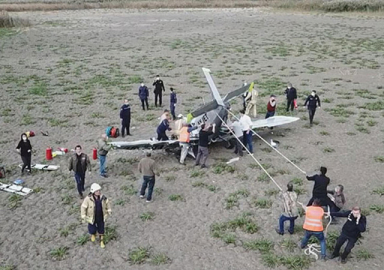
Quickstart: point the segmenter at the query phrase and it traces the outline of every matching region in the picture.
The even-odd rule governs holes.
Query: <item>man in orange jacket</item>
[[[193,127],[187,124],[188,123],[183,123],[183,125],[181,129],[180,130],[179,141],[181,148],[180,164],[185,165],[184,161],[185,161],[186,156],[187,156],[190,145],[190,132],[196,129],[197,129],[197,127]]]
[[[320,241],[321,253],[321,259],[326,260],[326,246],[325,237],[323,231],[324,230],[322,220],[324,215],[324,211],[321,206],[321,202],[319,199],[315,198],[311,206],[305,207],[306,214],[304,223],[303,227],[305,231],[305,235],[301,242],[301,248],[303,249],[306,247],[309,240],[313,235]]]

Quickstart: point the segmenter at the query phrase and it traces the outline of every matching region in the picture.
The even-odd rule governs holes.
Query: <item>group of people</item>
[[[341,263],[346,263],[346,259],[357,241],[361,237],[361,233],[366,231],[366,217],[362,215],[360,207],[356,206],[347,211],[343,210],[346,200],[343,192],[345,188],[341,185],[337,185],[334,190],[326,190],[331,180],[326,176],[327,168],[321,166],[320,173],[313,176],[306,176],[307,180],[314,181],[314,185],[312,193],[312,197],[309,201],[306,207],[298,201],[297,193],[294,191],[292,183],[288,183],[286,191],[280,193],[280,197],[282,213],[279,219],[279,226],[276,232],[281,235],[284,235],[284,222],[289,220],[290,224],[288,231],[290,234],[294,234],[294,224],[299,215],[298,204],[302,207],[305,212],[305,218],[303,227],[305,234],[300,245],[302,249],[306,248],[309,240],[312,236],[316,237],[320,242],[321,254],[321,259],[326,260],[326,239],[324,234],[323,217],[329,215],[335,222],[335,217],[347,217],[347,222],[343,225],[341,234],[338,238],[333,252],[329,258],[333,259],[340,256],[340,250],[343,244],[347,242],[345,249],[341,254]],[[330,211],[325,212],[323,207],[327,207]]]

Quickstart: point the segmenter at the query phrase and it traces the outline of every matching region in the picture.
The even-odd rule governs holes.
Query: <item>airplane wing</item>
[[[118,149],[130,150],[143,149],[151,149],[153,150],[162,149],[168,146],[172,145],[177,146],[179,145],[179,141],[175,140],[160,141],[144,140],[139,140],[137,141],[126,142],[128,141],[115,142],[109,143]]]
[[[246,85],[236,90],[229,92],[224,98],[224,102],[226,103],[239,96],[245,93],[249,88],[249,84]]]
[[[276,116],[265,119],[257,120],[252,122],[252,129],[264,127],[273,127],[282,125],[292,123],[299,120],[300,118],[295,117],[283,116]]]

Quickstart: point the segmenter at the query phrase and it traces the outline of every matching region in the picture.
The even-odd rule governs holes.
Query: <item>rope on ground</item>
[[[245,149],[248,153],[254,160],[258,165],[266,174],[279,189],[280,191],[284,191],[283,190],[273,178],[267,171],[254,156],[247,148],[243,143],[235,134],[232,130],[220,116],[216,113],[217,116],[228,129],[234,136],[239,142],[244,149],[245,147]]]
[[[285,159],[292,165],[300,171],[301,173],[306,174],[306,172],[300,168],[290,160],[278,150],[266,141],[266,140],[253,130],[251,128],[251,132],[254,134],[269,146],[279,154]],[[227,111],[229,113],[236,119],[239,121],[240,119],[234,115],[231,111],[225,108]]]

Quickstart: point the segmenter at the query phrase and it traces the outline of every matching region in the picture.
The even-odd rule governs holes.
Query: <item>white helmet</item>
[[[95,183],[93,183],[90,188],[90,192],[93,193],[94,193],[99,190],[101,190],[101,186],[99,184]]]

